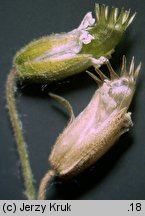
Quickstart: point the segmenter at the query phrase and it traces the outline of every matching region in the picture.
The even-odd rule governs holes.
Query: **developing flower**
[[[79,27],[67,33],[53,34],[33,41],[20,50],[16,55],[14,59],[14,66],[16,69],[18,77],[24,80],[27,80],[31,82],[47,83],[51,81],[58,80],[62,79],[75,74],[85,71],[89,66],[99,67],[107,61],[107,58],[110,58],[116,46],[119,42],[126,28],[130,25],[134,18],[135,14],[130,17],[130,11],[124,11],[123,8],[119,15],[117,8],[112,8],[109,14],[108,6],[103,5],[100,9],[99,4],[96,4],[95,11],[97,20],[96,24],[91,12],[87,13],[79,26]]]

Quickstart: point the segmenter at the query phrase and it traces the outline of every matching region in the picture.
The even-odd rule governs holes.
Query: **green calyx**
[[[34,40],[27,45],[19,51],[16,54],[14,58],[14,65],[20,65],[33,60],[38,57],[42,55],[50,50],[51,50],[57,46],[60,46],[58,45],[66,43],[71,39],[67,38],[63,38],[59,40],[55,38],[53,38],[53,34],[50,36],[45,36],[37,40]]]

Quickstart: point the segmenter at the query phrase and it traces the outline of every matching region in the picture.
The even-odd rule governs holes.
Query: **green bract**
[[[100,8],[98,4],[96,4],[95,11],[96,13],[97,23],[95,23],[95,19],[92,18],[92,13],[88,12],[78,28],[71,31],[67,33],[53,34],[33,41],[19,51],[16,55],[14,59],[14,67],[16,68],[17,74],[19,78],[30,81],[35,82],[45,82],[57,80],[62,79],[71,75],[79,73],[91,66],[98,67],[106,61],[106,58],[110,58],[113,51],[120,40],[125,30],[129,26],[133,19],[135,15],[130,16],[130,11],[126,11],[122,10],[118,16],[118,8],[112,8],[109,14],[108,7],[104,5]]]

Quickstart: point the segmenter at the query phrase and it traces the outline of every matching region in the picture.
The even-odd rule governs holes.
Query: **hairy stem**
[[[20,120],[19,119],[16,107],[15,100],[15,95],[14,91],[16,80],[16,71],[17,70],[13,69],[10,71],[10,75],[9,73],[6,86],[6,93],[8,108],[11,121],[14,132],[15,137],[17,146],[17,148],[21,163],[23,178],[24,178],[25,192],[26,198],[30,200],[36,199],[36,194],[33,177],[32,171],[30,165],[26,144],[24,140],[23,133]]]
[[[46,190],[48,185],[52,179],[55,175],[55,171],[53,170],[49,170],[44,176],[41,180],[38,192],[38,200],[45,200],[46,198]]]

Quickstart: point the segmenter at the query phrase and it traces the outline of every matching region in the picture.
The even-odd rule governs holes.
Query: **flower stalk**
[[[32,200],[36,199],[36,193],[35,189],[33,176],[30,164],[29,159],[27,148],[24,138],[20,120],[17,111],[15,101],[15,95],[14,91],[16,80],[17,75],[16,74],[16,70],[14,69],[12,69],[8,76],[6,87],[6,95],[9,113],[12,125],[13,128],[16,141],[18,153],[20,158],[21,164],[22,174],[24,179],[25,191],[24,193],[27,199]]]

